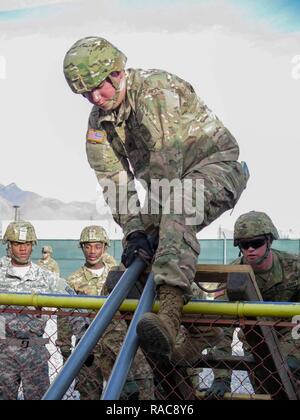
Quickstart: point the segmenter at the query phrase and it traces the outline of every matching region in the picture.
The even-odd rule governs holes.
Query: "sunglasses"
[[[246,240],[240,241],[239,244],[240,248],[247,250],[250,248],[257,249],[266,244],[266,239],[264,238],[258,238],[260,239]]]

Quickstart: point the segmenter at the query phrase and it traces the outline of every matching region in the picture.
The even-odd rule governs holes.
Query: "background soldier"
[[[4,334],[0,340],[0,400],[17,399],[19,386],[22,381],[24,399],[40,400],[49,386],[48,360],[50,356],[46,346],[49,340],[43,338],[48,316],[22,314],[22,307],[19,314],[2,312],[1,318]],[[3,239],[3,243],[8,243],[11,257],[11,262],[5,266],[0,267],[0,293],[43,293],[74,294],[65,281],[49,271],[45,271],[30,260],[33,247],[37,242],[36,234],[33,226],[28,222],[21,221],[9,223]],[[78,321],[78,327],[82,326],[82,322]],[[74,329],[78,334],[82,331]],[[75,328],[75,319],[73,324]]]
[[[46,270],[48,270],[59,275],[60,273],[59,267],[56,261],[52,258],[53,252],[53,250],[51,246],[47,245],[42,247],[42,259],[38,260],[37,264]]]
[[[79,295],[108,295],[109,293],[104,286],[105,281],[111,268],[117,265],[116,260],[106,252],[109,245],[109,240],[105,229],[99,226],[89,226],[84,228],[80,236],[80,245],[85,257],[85,265],[80,268],[67,279],[68,283]],[[107,381],[111,372],[113,365],[118,354],[123,340],[127,331],[127,326],[124,320],[119,320],[115,319],[107,329],[91,355],[87,359],[78,376],[78,383],[76,387],[80,393],[81,400],[99,400],[101,396],[102,391],[103,375]],[[150,388],[143,383],[148,380],[148,376],[152,376],[151,371],[143,356],[139,353],[137,357],[134,369],[137,380],[142,380],[139,389],[131,374],[125,386],[123,393],[123,398],[137,396],[140,390],[140,398],[145,399],[150,399],[153,392]],[[67,323],[60,320],[59,325],[57,345],[59,345],[65,360],[70,354],[71,350],[71,333]],[[147,374],[145,379],[144,371],[146,368]],[[145,393],[142,389],[145,385]]]
[[[150,214],[140,209],[126,212],[121,211],[118,202],[116,208],[112,208],[116,222],[123,228],[125,248],[121,260],[127,268],[138,253],[151,262],[154,250],[147,240],[147,233],[151,232],[160,238],[152,267],[158,289],[160,307],[158,315],[152,313],[144,314],[137,329],[141,345],[147,351],[159,356],[172,354],[181,321],[182,306],[191,298],[191,284],[195,275],[196,265],[200,249],[196,234],[227,210],[235,205],[246,185],[247,179],[242,167],[238,162],[239,148],[233,136],[196,95],[192,86],[176,76],[161,70],[125,70],[126,56],[104,38],[90,37],[77,41],[66,54],[64,62],[64,72],[68,83],[73,92],[84,95],[94,106],[90,115],[87,136],[87,152],[89,163],[96,173],[99,182],[106,190],[108,180],[115,183],[118,199],[122,172],[127,174],[128,190],[128,201],[130,205],[137,196],[132,187],[134,178],[143,180],[151,194],[151,180],[179,181],[181,186],[185,180],[191,181],[190,206],[179,214],[174,211],[174,204],[178,198],[172,188],[168,196],[171,212],[165,211],[167,204],[156,194],[152,203],[160,214]],[[196,200],[197,180],[203,180],[205,186],[202,198]],[[188,224],[186,218],[196,214],[197,221]],[[191,214],[190,210],[196,206],[196,210]]]
[[[242,255],[234,264],[250,264],[255,274],[256,281],[262,295],[264,301],[289,302],[300,302],[300,258],[299,256],[276,250],[271,247],[273,240],[280,239],[277,230],[269,216],[262,212],[252,211],[242,215],[236,221],[234,229],[234,246],[239,247]],[[295,377],[296,381],[300,379],[300,346],[299,341],[292,339],[291,329],[287,329],[278,331],[278,336],[283,354],[287,359],[288,364]],[[214,370],[215,377],[214,381],[208,393],[209,396],[217,396],[222,397],[225,392],[231,392],[231,371],[227,370]],[[226,336],[222,344],[217,346],[216,351],[226,355],[231,354],[231,346],[234,329],[228,328],[226,331]],[[244,344],[244,350],[248,349],[247,341],[241,332],[238,336]],[[226,292],[222,292],[225,293],[217,299],[227,300]],[[300,389],[298,384],[298,394]]]

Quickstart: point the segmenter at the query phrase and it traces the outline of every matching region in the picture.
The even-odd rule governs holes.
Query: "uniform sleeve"
[[[86,146],[86,151],[88,160],[91,167],[95,172],[98,181],[103,190],[103,195],[115,221],[123,230],[125,237],[135,230],[145,230],[140,217],[140,205],[138,199],[137,193],[134,186],[134,177],[130,169],[127,159],[120,153],[113,150],[107,139],[106,133],[104,129],[98,131],[93,112],[92,111],[89,121],[88,132]],[[123,211],[123,203],[135,202],[134,210],[125,208]],[[99,138],[102,134],[101,141],[92,141],[92,137],[96,136],[97,131]],[[123,195],[126,191],[126,196]]]
[[[75,315],[62,319],[58,324],[58,340],[67,343],[70,339],[71,333],[77,336],[77,337],[81,337],[86,330],[86,326],[87,324],[85,319],[76,315],[76,312],[88,312],[85,310],[79,310],[64,308],[64,311],[73,312],[75,313]],[[53,275],[49,280],[51,289],[51,293],[60,294],[77,295],[73,288],[70,287],[66,280],[57,276]]]

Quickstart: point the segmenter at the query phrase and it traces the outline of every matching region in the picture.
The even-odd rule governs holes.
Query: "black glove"
[[[137,255],[140,250],[143,257],[147,260],[151,261],[154,255],[154,250],[149,241],[145,232],[137,231],[132,233],[128,236],[126,245],[124,250],[122,256],[121,260],[125,267],[129,267]]]
[[[226,378],[222,379],[221,378],[219,379],[215,379],[212,384],[210,388],[206,391],[205,398],[208,399],[213,399],[222,398],[226,392],[231,392],[231,380]]]
[[[287,359],[286,359],[288,366],[296,380],[300,381],[300,360],[298,359],[294,356],[287,356]]]
[[[94,359],[94,354],[89,354],[87,358],[84,363],[85,366],[87,367],[91,367],[93,365]]]

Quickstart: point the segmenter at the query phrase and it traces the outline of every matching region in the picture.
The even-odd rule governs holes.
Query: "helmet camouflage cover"
[[[11,222],[8,226],[4,235],[3,239],[3,243],[12,242],[17,242],[21,243],[32,242],[37,245],[37,239],[34,227],[33,226],[30,222],[22,221],[18,221],[20,222]]]
[[[93,225],[95,226],[89,226],[84,228],[81,233],[80,238],[80,244],[90,242],[100,242],[104,243],[109,246],[109,239],[105,229],[100,226],[99,226]]]
[[[244,239],[249,239],[257,236],[266,235],[271,235],[273,239],[279,239],[279,234],[270,217],[266,213],[260,212],[252,211],[247,213],[240,216],[237,220],[234,227],[234,246],[238,245],[239,240]]]
[[[44,253],[48,253],[52,254],[53,252],[53,250],[51,246],[49,245],[44,246],[42,248],[42,252]]]
[[[126,56],[113,45],[105,39],[98,37],[87,37],[77,41],[65,55],[64,64],[64,71],[65,77],[69,85],[73,92],[81,94],[92,90],[100,85],[107,77],[111,73],[115,71],[122,71],[125,67],[127,59]]]

